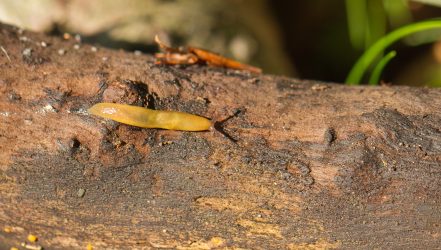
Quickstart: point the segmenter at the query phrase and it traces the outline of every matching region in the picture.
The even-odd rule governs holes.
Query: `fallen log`
[[[59,38],[27,32],[3,24],[0,28],[0,225],[0,249],[7,249],[25,242],[28,234],[38,235],[38,241],[25,243],[52,249],[85,249],[88,244],[96,249],[153,248],[206,249],[217,248],[289,249],[331,248],[437,248],[441,241],[441,91],[437,89],[402,87],[354,87],[200,66],[176,67],[155,65],[153,56],[110,50]],[[210,118],[215,122],[214,128],[206,132],[188,132],[138,128],[88,115],[86,109],[98,102],[114,102],[165,110],[188,112]]]

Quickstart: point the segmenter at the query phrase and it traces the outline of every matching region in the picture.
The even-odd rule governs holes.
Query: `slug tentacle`
[[[146,128],[159,128],[172,130],[195,131],[200,131],[209,130],[212,125],[211,121],[203,117],[187,113],[171,111],[167,111],[153,110],[136,106],[122,104],[108,103],[98,103],[87,110],[91,114],[110,119],[126,124]]]

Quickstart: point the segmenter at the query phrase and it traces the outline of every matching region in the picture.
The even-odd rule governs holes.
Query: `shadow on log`
[[[326,248],[437,248],[441,241],[441,90],[403,87],[352,87],[198,66],[184,67],[154,66],[152,56],[109,50],[85,45],[75,46],[75,41],[26,32],[3,24],[0,29],[0,215],[0,248],[6,249],[24,242],[29,233],[39,237],[38,244],[48,249],[85,249],[88,243],[97,249],[150,248],[206,249],[216,248],[291,249]],[[86,109],[98,102],[112,102],[193,113],[218,121],[216,129],[206,132],[186,132],[136,128],[88,115]]]

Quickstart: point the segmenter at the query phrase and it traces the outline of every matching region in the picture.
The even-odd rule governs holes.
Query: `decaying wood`
[[[251,75],[245,72],[196,66],[186,67],[155,66],[153,56],[93,48],[89,45],[75,46],[75,41],[24,32],[8,26],[1,26],[0,35],[0,92],[0,224],[3,228],[0,234],[0,249],[19,246],[30,232],[40,238],[35,244],[50,249],[85,249],[89,242],[95,249],[162,248],[198,249],[223,248],[281,249],[340,248],[437,248],[441,241],[441,91],[437,89],[398,87],[351,87],[263,75]],[[217,122],[214,130],[207,132],[185,132],[135,128],[87,115],[86,109],[96,102],[113,102],[137,105],[158,109],[178,110],[208,117]]]

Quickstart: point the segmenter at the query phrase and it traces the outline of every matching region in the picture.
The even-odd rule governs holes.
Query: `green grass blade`
[[[391,51],[383,57],[376,66],[373,71],[369,80],[369,84],[372,85],[376,85],[379,83],[381,74],[383,71],[383,70],[385,67],[390,61],[392,59],[396,56],[396,51]]]
[[[347,77],[346,82],[349,85],[358,85],[367,69],[372,63],[380,54],[383,51],[389,46],[400,39],[414,33],[423,31],[431,29],[441,28],[441,19],[436,19],[434,20],[422,21],[404,26],[395,30],[388,34],[384,36],[375,43],[367,50],[363,54],[354,65]]]
[[[365,48],[365,37],[368,30],[367,20],[368,20],[366,12],[367,4],[366,0],[345,0],[346,7],[347,23],[348,26],[349,36],[351,44],[354,48],[361,49]]]
[[[383,0],[383,2],[384,8],[387,14],[389,22],[392,27],[399,27],[411,22],[412,20],[412,16],[409,5],[410,5],[409,1],[405,0]]]

